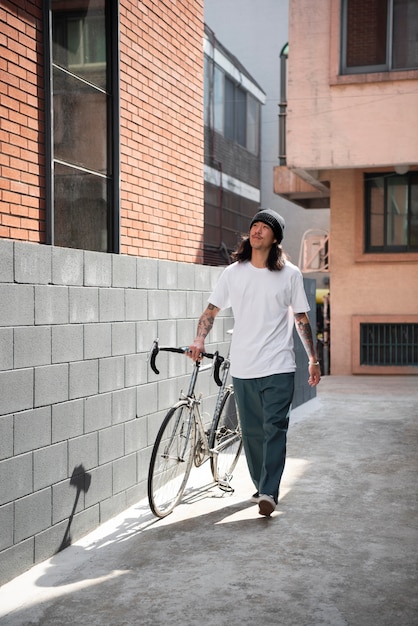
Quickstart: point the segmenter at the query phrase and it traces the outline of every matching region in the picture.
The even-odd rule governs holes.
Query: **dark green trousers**
[[[257,490],[260,494],[271,495],[278,502],[279,487],[285,464],[287,434],[290,410],[294,389],[294,373],[284,373],[253,379],[243,379],[233,378],[233,382],[236,400],[239,412],[242,431],[243,443],[250,475]]]

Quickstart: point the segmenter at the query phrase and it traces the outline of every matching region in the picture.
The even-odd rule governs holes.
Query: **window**
[[[117,67],[112,60],[117,58],[115,36],[111,28],[117,29],[117,16],[115,4],[107,0],[79,0],[69,3],[58,0],[50,0],[47,17],[50,33],[51,48],[48,52],[46,72],[51,114],[47,122],[51,138],[47,155],[48,205],[48,241],[53,245],[91,250],[117,252],[118,201],[116,184],[118,167],[117,156],[118,152],[116,87]]]
[[[258,100],[228,77],[221,68],[214,64],[209,58],[205,56],[205,123],[228,139],[237,143],[255,154],[259,154],[260,110],[260,104]]]
[[[370,174],[365,176],[366,238],[366,252],[418,252],[418,171],[403,175],[391,174]]]
[[[408,323],[360,323],[360,365],[371,366],[418,366],[418,324]]]
[[[396,70],[414,69],[418,68],[418,0],[352,0],[343,0],[342,27],[342,50],[341,69],[343,74],[378,72]]]

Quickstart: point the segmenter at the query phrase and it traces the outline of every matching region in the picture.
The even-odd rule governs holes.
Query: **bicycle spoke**
[[[211,460],[213,476],[221,488],[225,489],[229,484],[232,477],[232,473],[238,460],[242,446],[242,442],[238,415],[233,391],[228,390],[225,394],[221,408],[220,415],[211,440],[212,457]]]

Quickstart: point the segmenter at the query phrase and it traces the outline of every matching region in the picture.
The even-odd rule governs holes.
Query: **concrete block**
[[[125,321],[125,293],[123,289],[115,289],[99,288],[99,320],[103,322]]]
[[[118,389],[122,389],[124,386],[124,356],[118,356],[99,360],[99,392],[102,393]]]
[[[10,240],[6,240],[2,239],[0,242],[0,282],[7,283],[13,283],[14,279],[14,242]]]
[[[0,415],[7,414],[27,409],[32,408],[34,400],[33,395],[33,369],[23,369],[19,370],[0,372]]]
[[[34,450],[41,447],[46,446],[51,444],[51,407],[48,406],[37,409],[20,412],[14,416],[14,453],[15,455]]]
[[[90,360],[88,361],[80,361],[69,364],[69,399],[80,398],[97,394],[99,390],[99,360]]]
[[[125,454],[135,453],[147,445],[147,417],[143,417],[130,421],[125,424]]]
[[[176,320],[159,320],[157,326],[157,335],[161,346],[179,346],[177,338],[177,325]]]
[[[7,284],[0,283],[0,300],[1,304],[0,311],[0,326],[14,326],[33,325],[34,321],[34,287],[29,285]]]
[[[133,322],[126,322],[122,323],[112,323],[112,356],[123,355],[133,353],[136,351],[136,324]]]
[[[190,345],[193,341],[196,335],[197,323],[197,319],[184,319],[182,320],[178,320],[177,325],[177,340],[179,345],[186,346]],[[212,332],[211,330],[210,338],[211,342],[213,339],[213,335],[217,334],[215,326],[218,320],[216,320]],[[208,348],[207,344],[205,348]]]
[[[200,292],[188,292],[186,299],[186,317],[195,320],[196,327],[199,318],[203,311],[206,307],[208,303],[203,300],[203,294]]]
[[[77,486],[70,484],[70,479],[54,484],[52,487],[52,524],[56,524],[64,520],[68,520],[71,514],[82,510],[84,506],[84,493],[81,493],[77,503]]]
[[[90,323],[99,321],[99,292],[98,288],[88,287],[69,287],[69,315],[70,323]]]
[[[139,258],[137,261],[137,287],[141,289],[156,289],[158,286],[158,260],[154,259]]]
[[[9,328],[0,328],[0,370],[7,370],[13,368],[13,329]]]
[[[15,534],[14,539],[16,543],[28,538],[45,529],[51,525],[51,498],[52,494],[51,489],[45,489],[20,499],[15,502],[15,517],[14,530]]]
[[[69,449],[69,474],[71,475],[73,471],[81,466],[87,471],[97,466],[98,464],[98,432],[93,432],[70,440],[68,443]]]
[[[182,385],[180,381],[176,378],[171,378],[173,379],[163,380],[158,383],[158,410],[166,410],[171,406],[178,401],[180,392],[182,390],[187,393],[187,385]]]
[[[162,291],[150,290],[148,296],[148,303],[149,301],[148,310],[148,318],[151,320],[159,320],[168,318],[168,291]]]
[[[39,325],[48,324],[65,324],[69,322],[69,294],[68,287],[64,286],[58,286],[50,285],[48,286],[35,286],[35,324]]]
[[[84,285],[87,286],[110,287],[112,283],[112,260],[111,255],[103,253],[91,251],[84,251]]]
[[[35,368],[35,379],[34,406],[38,407],[46,405],[54,404],[65,401],[69,399],[68,392],[68,364],[60,364],[58,365],[52,365]]]
[[[137,392],[135,387],[115,391],[112,395],[112,423],[115,424],[125,422],[136,419],[137,397]]]
[[[136,484],[122,492],[126,494],[126,503],[127,501],[126,508],[130,507],[134,505],[146,497],[147,493],[147,482],[145,481],[140,484]]]
[[[174,262],[170,261],[162,260],[158,260],[158,288],[161,290],[173,290],[178,288],[178,264]]]
[[[84,275],[84,255],[82,250],[53,247],[52,250],[52,282],[56,285],[83,285]]]
[[[130,289],[125,290],[125,302],[126,320],[130,321],[146,320],[148,316],[148,293],[146,290]]]
[[[52,485],[57,482],[64,480],[69,477],[68,464],[68,446],[67,442],[62,442],[34,451],[34,490],[36,491]]]
[[[52,275],[51,247],[37,244],[16,241],[14,251],[14,276],[15,282],[20,283],[47,284],[51,283]]]
[[[98,432],[99,440],[99,464],[102,465],[123,456],[124,452],[124,428],[123,424],[118,424],[107,429],[104,429]]]
[[[187,313],[187,300],[185,291],[170,291],[168,295],[168,313],[170,319],[177,319],[186,317]]]
[[[41,326],[37,327],[28,327],[16,328],[14,332],[14,368],[22,368],[40,365],[49,365],[51,362],[51,328],[48,326]]]
[[[136,454],[132,454],[116,460],[113,464],[113,492],[116,493],[123,491],[135,485],[137,472],[136,459]]]
[[[158,409],[158,383],[148,383],[148,384],[139,386],[137,389],[137,416],[139,417],[147,415],[156,412]]]
[[[13,545],[14,512],[14,507],[13,503],[11,503],[0,507],[0,551],[5,549]]]
[[[145,489],[144,496],[146,496],[147,492],[147,479],[152,450],[152,446],[149,446],[140,450],[137,454],[137,470],[138,472],[137,477],[137,481],[144,484]],[[155,440],[155,436],[152,441],[153,444]]]
[[[0,460],[13,456],[13,415],[6,415],[4,416],[0,416]]]
[[[100,503],[100,519],[101,523],[102,523],[110,519],[128,507],[127,503],[126,492],[121,492],[101,502]]]
[[[112,255],[112,287],[136,288],[137,282],[137,261],[136,257],[123,255]]]
[[[63,540],[66,535],[66,531],[68,527],[68,522],[65,520],[39,533],[35,536],[34,557],[34,564],[39,563],[47,559],[61,550]]]
[[[148,354],[142,355],[134,354],[125,356],[125,387],[131,387],[146,383],[147,381],[148,358]]]
[[[2,505],[27,495],[32,492],[32,476],[33,472],[32,453],[26,453],[0,462],[0,505]]]
[[[194,264],[190,263],[177,263],[178,273],[178,288],[182,290],[195,290],[195,275]]]
[[[146,352],[148,353],[151,349],[153,341],[158,337],[158,325],[157,321],[142,321],[137,323],[137,330],[136,334],[137,338],[137,343],[136,348],[137,352]]]
[[[84,326],[84,359],[91,359],[103,357],[110,357],[112,353],[112,325],[109,323],[98,323],[94,324],[88,324]]]
[[[84,355],[84,343],[83,326],[81,325],[74,324],[70,325],[52,326],[52,363],[64,363],[72,361],[82,360]]]
[[[112,464],[108,463],[91,470],[91,482],[89,490],[85,494],[85,508],[90,507],[112,496]]]
[[[82,435],[84,430],[84,400],[80,399],[52,405],[52,443],[54,443]]]
[[[0,585],[2,585],[18,576],[27,570],[30,569],[33,564],[34,542],[33,537],[27,540],[11,547],[1,553],[0,566]]]
[[[85,399],[85,433],[92,432],[111,426],[112,421],[112,393],[108,393],[89,397]]]
[[[100,506],[97,504],[75,515],[71,525],[71,539],[72,543],[83,537],[88,533],[97,527],[100,523]]]
[[[158,432],[168,410],[161,410],[163,411],[156,412],[147,416],[147,451],[149,448],[149,458],[151,455],[151,451],[156,439]],[[148,473],[144,473],[144,477],[146,477]]]

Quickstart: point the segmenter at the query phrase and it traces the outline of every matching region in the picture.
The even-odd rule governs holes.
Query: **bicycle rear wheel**
[[[148,477],[148,497],[150,508],[155,515],[161,518],[171,513],[183,494],[192,466],[195,441],[195,425],[193,411],[185,401],[181,401],[169,410],[159,430],[153,449],[150,462]]]
[[[232,477],[232,473],[237,463],[242,447],[242,442],[238,411],[236,406],[234,393],[232,389],[227,389],[223,398],[220,413],[210,438],[210,448],[213,452],[211,458],[211,468],[214,479],[218,483],[220,487],[230,490],[229,484]]]

